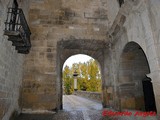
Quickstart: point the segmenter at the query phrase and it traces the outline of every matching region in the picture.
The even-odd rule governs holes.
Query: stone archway
[[[148,76],[146,75],[150,73],[150,69],[148,61],[145,54],[143,50],[137,43],[133,42],[130,42],[126,44],[121,55],[120,62],[119,70],[118,89],[118,93],[120,101],[120,106],[121,110],[124,109],[130,109],[148,111],[156,111],[156,108],[154,95],[151,79],[147,77]]]
[[[103,89],[105,84],[104,75],[104,54],[105,42],[100,40],[94,40],[84,39],[86,40],[80,39],[72,39],[68,40],[62,40],[57,43],[57,69],[56,67],[57,73],[57,80],[56,84],[57,94],[57,109],[61,109],[63,108],[62,101],[62,68],[64,63],[70,56],[78,54],[85,54],[90,56],[96,60],[97,60],[100,65],[101,74],[102,78],[102,105],[104,102],[103,96],[104,94]]]

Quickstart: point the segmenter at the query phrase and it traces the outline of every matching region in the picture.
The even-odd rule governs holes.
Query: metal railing
[[[9,38],[8,40],[12,41],[13,44],[12,45],[16,46],[16,50],[18,50],[18,52],[23,53],[28,53],[30,48],[31,48],[30,38],[31,32],[28,25],[26,20],[25,17],[25,16],[22,9],[18,8],[8,8],[7,18],[5,24],[5,28],[4,33],[6,36],[7,34]]]

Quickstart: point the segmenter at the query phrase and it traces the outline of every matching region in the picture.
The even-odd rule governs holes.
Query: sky
[[[93,58],[91,57],[86,55],[80,54],[76,55],[75,55],[68,58],[65,62],[63,66],[63,69],[66,65],[70,67],[72,66],[72,64],[81,62],[82,63],[89,61],[89,60]]]

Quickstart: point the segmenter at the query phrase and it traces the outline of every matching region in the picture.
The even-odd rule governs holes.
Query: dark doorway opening
[[[153,111],[157,112],[156,107],[155,99],[153,90],[153,86],[151,80],[151,78],[145,77],[142,82],[143,86],[144,97],[145,105],[145,110],[148,111]]]

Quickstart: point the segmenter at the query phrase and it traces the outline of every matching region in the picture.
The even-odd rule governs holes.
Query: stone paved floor
[[[63,110],[58,112],[59,113],[51,114],[46,113],[44,114],[22,114],[15,120],[160,120],[158,117],[136,117],[132,116],[128,117],[109,117],[107,116],[103,117],[102,114],[102,105],[100,103],[76,96],[72,95],[68,96],[65,95],[63,98],[64,103],[63,104],[64,109]],[[109,109],[104,109],[107,110]],[[132,112],[134,113],[133,110]]]

